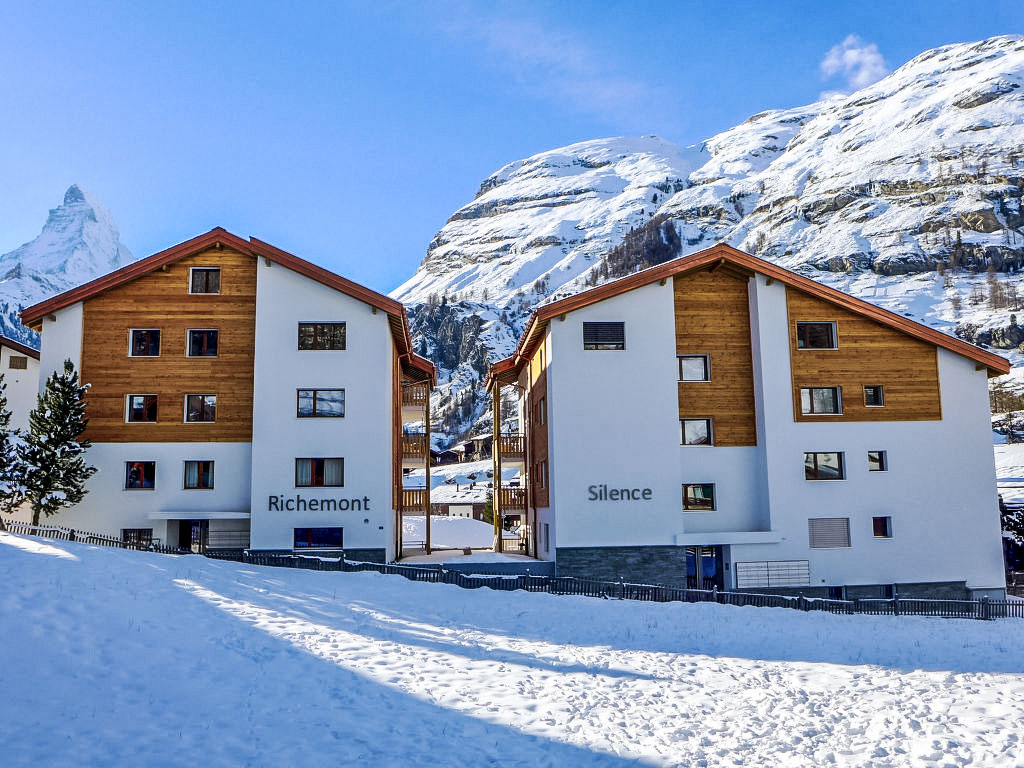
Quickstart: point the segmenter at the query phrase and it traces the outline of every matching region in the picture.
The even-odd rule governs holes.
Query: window
[[[346,350],[346,323],[298,323],[298,350]]]
[[[804,453],[805,459],[805,480],[841,480],[845,479],[843,454],[839,452],[831,452],[811,453]]]
[[[160,355],[160,329],[132,329],[130,332],[130,344],[129,355],[133,357],[155,357]]]
[[[550,523],[543,523],[543,548],[545,552],[548,552],[550,548]]]
[[[132,394],[127,396],[126,400],[127,404],[126,409],[126,421],[132,423],[153,423],[157,421],[157,395],[136,395]]]
[[[545,425],[547,420],[547,410],[546,397],[541,397],[538,403],[538,415],[540,425]]]
[[[684,484],[682,487],[683,509],[691,511],[713,511],[715,508],[715,488],[714,484]]]
[[[192,268],[190,275],[190,294],[220,294],[220,268]]]
[[[542,460],[540,463],[540,487],[543,489],[548,487],[548,465],[546,460]]]
[[[154,489],[155,485],[155,461],[129,461],[124,463],[126,467],[125,482],[125,489]]]
[[[682,445],[712,445],[712,419],[681,419]]]
[[[686,355],[678,357],[679,367],[679,381],[710,381],[710,368],[708,355]]]
[[[131,529],[121,529],[121,541],[130,545],[134,545],[149,546],[153,540],[153,528],[133,528]]]
[[[28,358],[25,356],[19,356],[11,355],[9,358],[9,368],[13,370],[27,370],[28,364]]]
[[[185,423],[213,423],[216,419],[216,394],[187,394],[185,397]]]
[[[872,518],[873,537],[877,538],[892,538],[892,525],[890,516],[877,516]]]
[[[205,356],[217,356],[218,352],[218,331],[215,329],[190,329],[188,332],[188,356],[192,357]]]
[[[316,417],[343,417],[345,408],[345,389],[299,389],[297,393],[297,414],[299,418]]]
[[[884,407],[884,385],[871,385],[864,387],[864,394],[865,406],[870,407]]]
[[[835,322],[797,322],[797,349],[837,349]]]
[[[184,461],[184,489],[214,489],[214,461]]]
[[[294,528],[294,549],[303,549],[319,548],[324,549],[341,549],[343,545],[343,527],[322,527],[320,528]]]
[[[850,548],[850,533],[849,518],[813,518],[808,520],[809,544],[810,548]]]
[[[842,414],[841,387],[802,387],[800,391],[801,395],[801,413],[806,414]]]
[[[296,458],[295,463],[295,487],[342,487],[344,483],[344,458]]]
[[[585,350],[624,350],[624,322],[583,322],[583,338]]]
[[[868,465],[869,471],[888,471],[887,460],[887,451],[868,451]]]

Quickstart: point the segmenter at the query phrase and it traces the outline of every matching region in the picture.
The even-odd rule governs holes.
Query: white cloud
[[[581,37],[549,26],[532,19],[479,11],[475,7],[463,5],[441,23],[447,36],[462,44],[469,43],[482,47],[489,63],[508,72],[516,88],[535,97],[562,104],[574,111],[593,115],[634,127],[648,117],[653,105],[664,104],[671,98],[667,89],[653,86],[623,72],[610,61],[606,53],[595,49]]]
[[[819,65],[823,79],[828,79],[840,75],[846,79],[849,89],[858,90],[874,83],[886,76],[891,71],[875,43],[866,43],[856,35],[850,35],[841,43],[831,48]]]

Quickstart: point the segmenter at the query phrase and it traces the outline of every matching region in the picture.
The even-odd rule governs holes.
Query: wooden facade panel
[[[549,486],[550,480],[548,425],[551,404],[547,400],[547,372],[541,355],[527,399],[528,411],[527,417],[528,425],[527,443],[529,454],[529,476],[531,504],[535,508],[545,508],[550,506]],[[544,471],[542,464],[547,466],[547,483],[542,483]],[[535,367],[531,363],[531,371]],[[542,410],[544,420],[542,424]]]
[[[678,385],[679,418],[712,418],[714,444],[720,446],[755,446],[757,441],[748,286],[745,276],[723,272],[700,271],[674,277],[675,316],[677,355],[709,355],[710,382],[680,381]]]
[[[904,421],[941,419],[941,403],[936,346],[792,287],[787,287],[787,294],[794,417],[795,421]],[[800,388],[813,386],[842,388],[842,415],[806,415],[801,413]],[[835,322],[837,348],[833,350],[797,349],[796,323],[804,321]],[[884,386],[884,407],[866,407],[864,399],[864,386]]]
[[[95,442],[177,442],[200,441],[246,442],[251,440],[255,327],[256,259],[233,251],[212,249],[170,264],[84,301],[83,318],[82,381],[89,383],[87,416],[91,419],[85,436]],[[215,424],[184,423],[185,394],[215,394],[218,398]],[[154,394],[158,395],[157,423],[125,423],[125,397],[129,394]],[[129,357],[129,331],[133,328],[160,328],[160,357]],[[218,329],[218,355],[214,358],[186,356],[187,329]],[[220,293],[215,295],[189,295],[189,271],[196,266],[221,267]]]

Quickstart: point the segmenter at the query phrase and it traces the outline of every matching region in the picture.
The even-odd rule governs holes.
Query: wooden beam
[[[765,281],[766,286],[770,286],[775,283],[775,278],[770,276],[766,278],[766,283]]]

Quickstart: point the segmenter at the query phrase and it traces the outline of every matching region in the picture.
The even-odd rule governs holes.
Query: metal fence
[[[255,565],[346,572],[372,571],[389,575],[398,575],[413,581],[449,584],[470,589],[485,587],[500,591],[523,591],[654,602],[710,602],[738,606],[775,607],[840,614],[905,615],[988,620],[999,618],[1024,618],[1024,600],[943,600],[897,597],[890,599],[863,599],[845,600],[686,588],[672,586],[600,581],[563,576],[505,575],[469,575],[435,566],[407,565],[356,562],[338,558],[253,552],[211,553],[207,557],[243,562]]]
[[[108,535],[74,529],[61,526],[36,525],[7,519],[4,524],[9,532],[14,533],[75,542],[125,549],[157,552],[167,554],[182,554],[180,550],[160,545],[158,541],[126,541]]]

